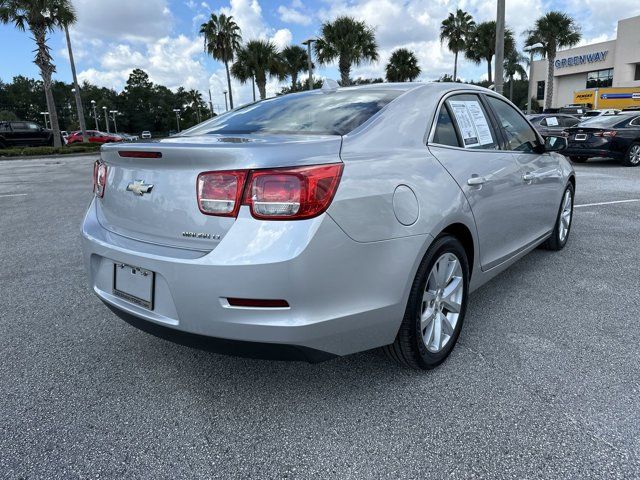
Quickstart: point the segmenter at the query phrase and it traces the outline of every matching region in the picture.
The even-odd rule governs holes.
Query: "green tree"
[[[576,45],[581,40],[581,35],[579,27],[571,17],[563,12],[552,11],[537,19],[534,28],[525,32],[526,38],[525,44],[528,46],[540,43],[542,47],[533,51],[547,58],[548,64],[545,100],[544,105],[545,109],[551,107],[554,93],[553,86],[556,53],[558,49]]]
[[[221,15],[212,14],[208,22],[201,24],[200,32],[204,37],[205,47],[205,51],[215,59],[223,62],[225,66],[228,85],[229,100],[231,109],[234,109],[229,62],[233,62],[234,56],[240,47],[242,39],[240,29],[234,20],[232,16]]]
[[[403,47],[392,52],[390,59],[385,69],[386,71],[386,78],[388,82],[405,82],[415,80],[421,73],[417,58],[413,52]]]
[[[61,147],[61,138],[58,117],[52,91],[52,76],[56,69],[53,63],[50,48],[47,43],[47,35],[61,27],[75,22],[75,12],[71,3],[67,0],[0,0],[0,22],[7,24],[12,23],[21,31],[30,30],[37,45],[34,63],[38,66],[43,82],[48,109],[50,116],[53,133],[54,146]]]
[[[201,110],[203,102],[203,98],[202,94],[198,91],[194,89],[188,91],[187,96],[188,101],[191,108],[195,110],[197,117],[197,122],[200,123],[201,121]]]
[[[294,89],[298,82],[298,76],[300,72],[308,71],[308,54],[304,48],[294,45],[292,46],[288,46],[283,49],[281,53],[282,65],[287,76],[291,78],[292,89]]]
[[[347,86],[351,83],[350,76],[351,67],[360,65],[365,62],[373,62],[378,60],[378,47],[373,29],[362,22],[343,15],[332,22],[323,23],[321,31],[322,35],[315,44],[315,51],[318,61],[324,65],[337,60],[340,73],[342,86]]]
[[[471,15],[461,9],[457,9],[455,13],[450,13],[446,20],[442,21],[440,29],[440,37],[441,43],[447,42],[447,48],[454,53],[454,66],[453,81],[457,81],[457,66],[459,53],[464,51],[476,25]]]
[[[492,61],[495,54],[496,32],[496,21],[490,21],[478,24],[471,34],[467,41],[465,56],[470,60],[479,65],[483,60],[487,62],[488,83],[493,83],[492,65]],[[514,49],[514,34],[512,30],[505,28],[504,41],[504,51],[508,52]]]
[[[507,51],[504,60],[504,76],[509,82],[509,98],[512,102],[513,100],[514,75],[518,75],[522,79],[527,79],[527,74],[522,64],[527,61],[527,58],[514,49],[510,51]]]
[[[274,77],[281,80],[285,78],[285,73],[281,58],[275,45],[272,41],[258,40],[252,40],[238,50],[237,54],[237,58],[231,69],[233,76],[243,83],[254,77],[259,93],[261,99],[266,99],[266,82],[268,77]]]

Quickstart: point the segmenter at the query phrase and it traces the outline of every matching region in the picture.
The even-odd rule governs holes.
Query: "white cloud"
[[[280,20],[286,23],[292,23],[306,26],[311,24],[312,20],[310,16],[297,9],[294,5],[288,7],[284,5],[280,5],[278,8],[278,12],[280,16]],[[299,7],[299,3],[295,4]]]
[[[290,30],[286,29],[277,30],[270,40],[276,45],[276,47],[280,50],[288,45],[292,43],[292,34]]]

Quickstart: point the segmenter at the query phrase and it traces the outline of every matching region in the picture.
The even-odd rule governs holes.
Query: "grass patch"
[[[90,153],[98,152],[100,150],[101,144],[93,143],[81,143],[68,146],[56,147],[45,146],[37,147],[15,147],[3,149],[0,149],[0,158],[5,157],[39,156]]]

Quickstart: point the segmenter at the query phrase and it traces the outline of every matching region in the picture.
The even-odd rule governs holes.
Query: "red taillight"
[[[247,174],[247,171],[221,171],[219,172],[204,172],[199,175],[197,181],[197,198],[200,211],[205,214],[220,216],[229,216],[236,217],[239,210]]]
[[[251,172],[246,189],[243,203],[251,208],[251,212],[254,217],[260,219],[303,219],[312,218],[321,214],[328,208],[334,196],[341,177],[343,164],[331,164],[315,166],[268,170],[257,170]]]
[[[234,171],[206,172],[199,174],[197,181],[197,197],[200,210],[203,214],[236,217],[241,204],[249,206],[253,217],[260,219],[279,220],[295,220],[312,218],[321,214],[328,208],[335,194],[342,174],[343,164],[336,164],[246,171],[242,170]]]
[[[596,132],[595,131],[594,136],[599,137],[610,137],[608,138],[614,137],[617,135],[617,131],[604,131],[600,132]]]
[[[129,158],[162,158],[162,152],[140,151],[119,151],[118,153],[120,157]]]
[[[107,166],[103,163],[99,161],[94,162],[93,177],[93,191],[99,198],[103,198],[106,185],[107,177]]]

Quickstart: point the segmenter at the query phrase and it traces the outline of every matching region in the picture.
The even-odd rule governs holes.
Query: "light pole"
[[[40,112],[40,114],[44,116],[45,129],[47,129],[49,128],[47,119],[49,114],[49,112]]]
[[[531,90],[532,80],[533,60],[534,50],[535,50],[544,46],[540,43],[533,44],[535,45],[528,46],[523,49],[525,52],[529,52],[530,56],[529,63],[528,91],[527,108],[527,114],[531,114],[531,98],[533,93]]]
[[[95,129],[98,130],[99,130],[98,120],[96,106],[96,102],[95,100],[91,100],[91,103],[94,117],[95,123]]]
[[[88,138],[86,130],[86,125],[81,97],[80,90],[77,78],[76,69],[73,54],[69,32],[67,23],[64,27],[68,49],[70,63],[74,85],[71,93],[74,93],[80,129],[82,130],[83,142],[87,142]]]
[[[211,89],[209,89],[209,103],[210,105],[211,117],[215,116],[214,115],[214,109],[212,99]]]
[[[497,0],[497,7],[496,30],[495,59],[495,73],[494,84],[496,93],[503,95],[504,75],[503,71],[504,67],[504,44],[505,22],[505,0]]]
[[[114,133],[116,134],[118,133],[117,129],[117,125],[116,116],[119,112],[116,110],[112,110],[109,112],[112,116],[112,117],[114,125]]]
[[[224,93],[225,99],[225,111],[228,111],[227,94],[228,92],[226,90],[222,93]]]
[[[106,133],[110,133],[109,128],[109,117],[106,106],[102,106],[103,110],[105,119],[106,129]]]
[[[180,133],[180,117],[181,109],[174,109],[175,115],[176,113],[177,129],[178,133]]]
[[[307,46],[308,60],[308,70],[309,74],[308,87],[309,91],[313,89],[313,67],[312,56],[311,51],[312,43],[318,40],[314,38],[310,38],[305,41],[301,43]]]

